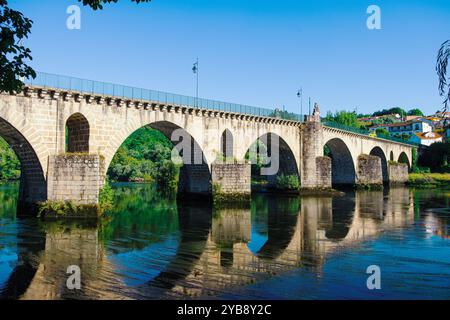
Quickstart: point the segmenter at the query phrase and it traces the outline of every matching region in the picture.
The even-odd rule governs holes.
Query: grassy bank
[[[450,173],[410,173],[409,176],[408,185],[419,188],[442,187],[450,187]]]

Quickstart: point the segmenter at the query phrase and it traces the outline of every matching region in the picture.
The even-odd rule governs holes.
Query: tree
[[[387,130],[384,128],[377,128],[375,131],[377,136],[388,136],[390,135],[388,130]]]
[[[438,87],[440,95],[444,97],[444,101],[443,102],[444,106],[443,110],[446,111],[448,110],[448,105],[450,101],[450,76],[447,71],[447,68],[450,57],[450,40],[448,40],[442,44],[440,49],[438,53],[437,60],[436,70],[439,78],[439,83]]]
[[[402,116],[406,114],[406,111],[403,109],[398,107],[394,107],[389,109],[384,109],[380,111],[377,111],[373,113],[373,116],[381,116],[393,114],[398,114]]]
[[[0,88],[0,92],[17,93],[22,91],[23,85],[22,79],[36,77],[36,73],[26,62],[32,58],[30,49],[22,45],[22,40],[27,38],[30,33],[33,21],[27,18],[20,12],[9,8],[7,0],[0,0]],[[83,5],[91,7],[94,10],[102,10],[104,4],[117,3],[119,0],[77,0],[83,3]],[[151,2],[151,0],[130,0],[138,4]]]
[[[27,60],[32,60],[31,51],[20,43],[24,38],[28,38],[33,21],[25,17],[20,12],[10,9],[6,0],[0,0],[0,87],[0,92],[5,92],[12,93],[21,91],[23,84],[19,78],[36,77],[34,70],[24,62]]]
[[[325,121],[335,122],[336,123],[347,126],[356,128],[360,128],[361,127],[358,121],[358,120],[357,116],[355,112],[341,111],[339,111],[334,114],[330,112],[328,112],[325,118]]]
[[[410,116],[424,116],[423,112],[419,109],[418,108],[414,108],[414,109],[409,110],[407,114]]]
[[[83,3],[83,5],[91,7],[94,10],[98,10],[98,9],[102,10],[104,4],[115,3],[119,2],[117,1],[119,0],[78,0],[78,1]],[[143,3],[147,3],[152,1],[150,0],[130,0],[133,2],[138,3],[136,4]]]

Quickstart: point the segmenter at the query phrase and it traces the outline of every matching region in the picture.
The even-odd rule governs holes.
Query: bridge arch
[[[252,162],[252,176],[258,179],[267,180],[269,188],[275,187],[278,177],[285,176],[295,176],[298,182],[300,181],[300,176],[296,159],[292,149],[284,139],[275,133],[270,132],[260,136],[256,141],[255,140],[246,153],[246,158]],[[261,168],[269,169],[265,174],[261,169]]]
[[[350,150],[344,141],[339,138],[333,138],[324,144],[329,148],[329,152],[328,156],[332,159],[332,185],[351,185],[355,184],[356,180],[356,175],[355,164]]]
[[[399,156],[398,161],[399,163],[403,163],[408,165],[408,169],[412,168],[411,167],[411,164],[409,159],[406,153],[405,152],[401,152]]]
[[[137,130],[147,126],[157,130],[164,134],[174,145],[172,152],[172,157],[175,153],[180,157],[177,159],[182,161],[182,166],[180,170],[178,190],[179,193],[189,193],[207,195],[211,193],[211,172],[204,153],[200,145],[197,140],[190,132],[173,122],[164,120],[142,125],[134,124],[122,133],[120,139],[112,139],[107,150],[107,155],[105,161],[107,170],[115,154],[128,137],[132,135]]]
[[[80,113],[74,113],[67,119],[66,124],[66,132],[67,136],[66,141],[66,152],[73,153],[89,153],[90,126],[88,121],[84,115]]]
[[[220,143],[220,152],[221,156],[225,159],[233,158],[234,156],[234,139],[232,134],[230,130],[229,129],[225,129],[222,134],[221,136]]]
[[[381,159],[381,163],[382,173],[383,183],[387,183],[389,182],[388,163],[384,152],[379,146],[375,147],[370,151],[370,155],[379,157]]]
[[[18,129],[8,121],[0,117],[0,135],[9,145],[12,148],[20,162],[20,166],[21,174],[20,178],[19,197],[17,212],[20,214],[32,214],[33,207],[36,202],[45,200],[47,197],[47,186],[43,169],[39,158],[35,149],[37,147],[43,153],[43,149],[41,144],[32,145],[26,137],[20,132],[29,132],[29,130],[20,130]]]

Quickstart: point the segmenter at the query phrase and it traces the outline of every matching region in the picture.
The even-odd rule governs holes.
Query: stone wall
[[[382,169],[381,165],[381,161],[380,157],[363,154],[358,157],[357,174],[357,185],[382,185],[383,183]]]
[[[99,190],[103,187],[105,174],[104,162],[103,158],[98,155],[73,155],[68,154],[64,155],[52,156],[49,159],[48,174],[48,200],[55,201],[66,201],[70,200],[78,204],[97,204],[99,199]]]
[[[230,195],[234,194],[237,195],[246,195],[246,194],[250,195],[251,191],[251,163],[242,162],[242,163],[223,164],[217,163],[212,163],[212,182],[215,189],[214,191],[221,194]]]
[[[317,184],[319,188],[330,189],[332,186],[332,162],[331,158],[327,157],[317,157],[316,159],[317,175]]]
[[[388,165],[389,183],[392,184],[403,184],[407,182],[408,180],[408,165],[403,163],[396,163],[390,162]]]
[[[301,139],[302,147],[302,153],[301,172],[300,176],[301,180],[301,188],[307,189],[320,187],[320,182],[316,179],[318,178],[317,171],[317,165],[316,158],[323,155],[323,128],[321,124],[317,122],[305,122],[302,128],[302,141]]]

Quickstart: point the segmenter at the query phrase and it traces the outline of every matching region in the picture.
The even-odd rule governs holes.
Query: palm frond
[[[439,87],[438,85],[440,95],[444,97],[445,100],[443,102],[444,106],[443,111],[444,112],[448,111],[450,100],[450,74],[448,74],[447,69],[450,57],[450,40],[446,40],[442,45],[438,53],[437,60],[436,70],[439,78]]]

